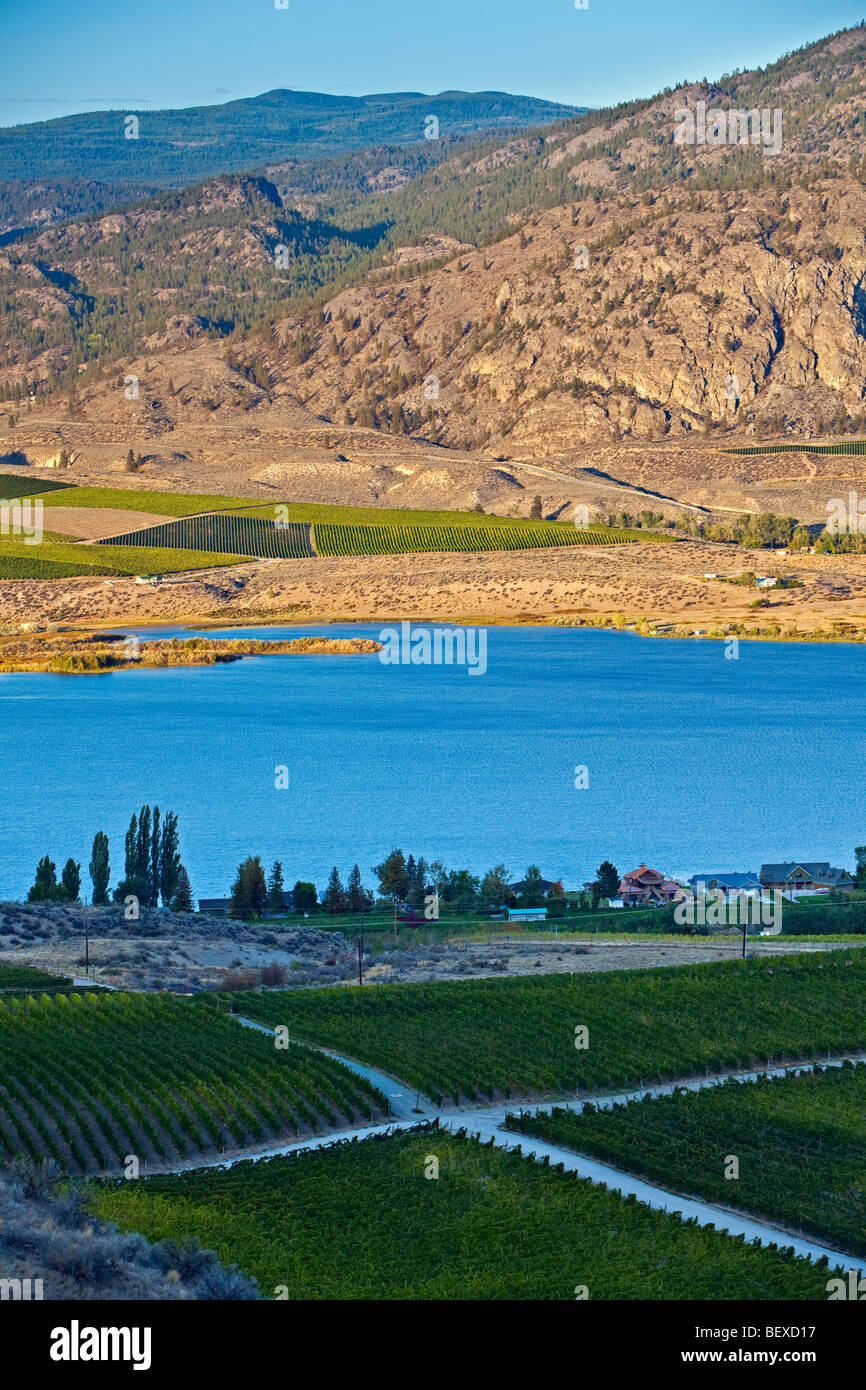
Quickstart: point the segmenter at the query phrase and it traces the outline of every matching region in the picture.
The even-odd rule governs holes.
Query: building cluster
[[[853,877],[845,870],[834,867],[827,861],[790,861],[763,864],[759,872],[734,872],[716,871],[693,874],[684,884],[669,878],[643,864],[623,876],[617,897],[610,900],[610,907],[670,905],[685,886],[695,893],[702,884],[706,891],[717,890],[724,892],[726,900],[733,895],[764,897],[776,893],[791,901],[804,897],[828,894],[836,890],[851,890],[855,885]]]

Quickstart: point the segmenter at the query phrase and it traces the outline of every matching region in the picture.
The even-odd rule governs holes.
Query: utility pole
[[[359,935],[357,939],[358,951],[358,982],[361,987],[363,984],[362,964],[363,952],[363,942],[362,935]]]
[[[85,973],[89,978],[89,913],[88,906],[85,905],[84,917],[85,937]]]

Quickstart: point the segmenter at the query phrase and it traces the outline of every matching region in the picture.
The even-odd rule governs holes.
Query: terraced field
[[[385,1113],[388,1102],[371,1085],[327,1057],[308,1048],[277,1049],[272,1040],[217,1013],[168,997],[88,994],[23,999],[0,996],[0,1159],[21,1154],[55,1157],[71,1173],[118,1172],[129,1153],[152,1163],[169,1163],[235,1146],[240,1147],[360,1123]]]
[[[774,1248],[759,1247],[649,1207],[559,1169],[434,1126],[232,1167],[102,1186],[90,1196],[96,1214],[153,1239],[191,1239],[256,1277],[264,1297],[285,1299],[544,1300],[720,1300],[825,1299],[828,1270]],[[438,1162],[437,1180],[431,1180],[430,1157]]]
[[[510,1116],[509,1128],[597,1158],[684,1194],[695,1195],[784,1223],[788,1228],[818,1237],[833,1247],[864,1257],[866,1249],[866,1065],[845,1065],[799,1075],[740,1083],[736,1081],[690,1093],[682,1092],[603,1110],[586,1105],[582,1112],[558,1108],[550,1114]],[[725,1177],[731,1155],[738,1159],[737,1177]]]
[[[630,971],[599,975],[564,975],[287,992],[243,993],[230,996],[237,1011],[267,1024],[287,1026],[290,1036],[318,1043],[385,1070],[437,1100],[502,1096],[574,1094],[578,1088],[604,1089],[736,1067],[866,1049],[866,952],[854,948],[822,954]],[[578,1048],[576,1028],[587,1028],[587,1046]]]

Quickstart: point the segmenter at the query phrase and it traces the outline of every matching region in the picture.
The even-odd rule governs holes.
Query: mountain
[[[420,145],[433,161],[453,144],[489,130],[517,130],[561,119],[578,109],[530,97],[494,92],[399,93],[353,97],[281,89],[223,104],[176,110],[84,113],[44,122],[0,129],[0,180],[12,185],[0,206],[0,230],[121,206],[160,188],[188,185],[222,173],[256,170],[285,161],[327,160],[383,145],[397,151]]]
[[[505,456],[563,453],[584,442],[789,433],[794,438],[866,427],[866,202],[863,124],[866,107],[866,30],[860,26],[788,55],[767,68],[692,85],[504,139],[491,137],[453,149],[436,165],[386,179],[355,164],[339,179],[293,194],[291,166],[271,168],[274,179],[231,176],[151,198],[130,210],[25,237],[0,253],[0,282],[8,328],[0,380],[49,387],[75,377],[85,392],[107,365],[138,352],[157,354],[206,338],[220,340],[264,393],[246,403],[253,413],[282,391],[342,428],[380,429],[443,444],[495,448]],[[711,138],[683,144],[680,134],[696,121]],[[218,416],[232,392],[209,401]]]

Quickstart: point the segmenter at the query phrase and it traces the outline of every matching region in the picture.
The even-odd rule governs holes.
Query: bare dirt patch
[[[43,514],[45,527],[77,539],[94,541],[161,524],[173,520],[171,516],[157,515],[142,511],[69,507],[51,507]]]

